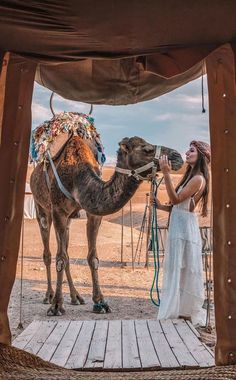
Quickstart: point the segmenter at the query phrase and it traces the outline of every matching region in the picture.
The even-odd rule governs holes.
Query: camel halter
[[[161,146],[156,146],[155,156],[151,162],[139,168],[130,170],[128,169],[120,168],[116,166],[115,171],[120,173],[128,175],[128,177],[133,177],[138,180],[147,180],[147,178],[145,177],[143,177],[139,174],[147,170],[156,166],[157,162],[160,157],[161,150]]]

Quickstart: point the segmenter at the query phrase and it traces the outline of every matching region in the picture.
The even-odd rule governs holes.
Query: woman
[[[204,300],[204,290],[202,260],[202,242],[197,217],[194,211],[196,205],[200,202],[202,216],[207,216],[207,205],[209,189],[209,180],[208,165],[210,162],[210,146],[206,143],[194,140],[190,143],[190,147],[186,154],[187,169],[182,179],[175,190],[171,180],[170,173],[171,169],[166,156],[160,157],[159,164],[164,176],[165,184],[170,201],[170,205],[163,205],[156,199],[157,207],[162,210],[171,211],[167,244],[163,268],[163,282],[160,307],[157,319],[180,318],[190,319],[194,325],[205,325],[206,321],[206,312],[202,307]]]

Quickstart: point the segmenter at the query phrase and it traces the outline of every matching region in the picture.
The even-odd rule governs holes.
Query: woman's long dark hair
[[[180,186],[184,184],[186,185],[192,177],[200,172],[201,174],[202,172],[204,179],[205,177],[206,184],[203,192],[200,199],[201,215],[201,216],[206,217],[207,215],[208,196],[209,194],[209,171],[205,156],[198,150],[197,149],[198,154],[198,158],[196,163],[193,168],[189,165],[187,166],[186,171],[181,180],[177,186],[175,190],[177,192]]]

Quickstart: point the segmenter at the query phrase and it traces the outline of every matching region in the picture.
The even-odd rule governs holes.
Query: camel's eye
[[[154,153],[154,148],[151,146],[147,146],[147,145],[143,147],[144,152],[147,153]]]

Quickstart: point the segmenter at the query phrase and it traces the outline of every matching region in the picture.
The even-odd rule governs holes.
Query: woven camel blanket
[[[100,137],[94,125],[94,119],[90,116],[85,114],[72,112],[63,112],[58,114],[57,114],[50,120],[46,121],[37,127],[32,131],[31,138],[30,157],[31,161],[37,162],[41,162],[44,160],[45,154],[50,144],[62,133],[73,134],[74,136],[78,136],[86,140],[87,139],[94,140],[97,151],[96,159],[100,165],[103,165],[106,159],[104,152],[104,148],[101,142]]]

